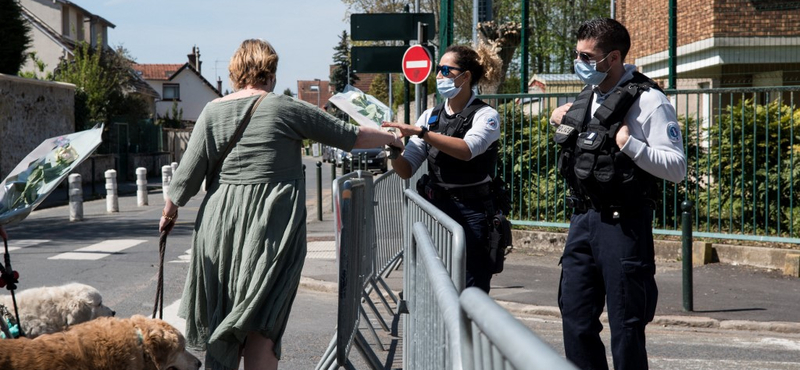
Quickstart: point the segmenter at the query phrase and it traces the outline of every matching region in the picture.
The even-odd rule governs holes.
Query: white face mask
[[[437,79],[437,90],[441,96],[447,99],[450,99],[456,96],[460,92],[462,88],[463,82],[457,88],[455,85],[455,79],[457,79],[464,74],[463,73],[453,78],[447,78]]]

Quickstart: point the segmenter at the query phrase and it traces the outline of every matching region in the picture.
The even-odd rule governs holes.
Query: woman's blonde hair
[[[269,42],[259,39],[249,39],[244,41],[236,51],[231,59],[229,66],[229,75],[231,83],[234,89],[238,90],[244,88],[249,85],[252,86],[261,84],[266,85],[276,75],[278,60],[278,54]]]

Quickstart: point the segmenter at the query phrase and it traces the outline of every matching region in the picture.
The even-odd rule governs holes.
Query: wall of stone
[[[25,156],[47,138],[74,132],[74,96],[75,86],[71,84],[35,80],[0,74],[0,178],[5,178]]]

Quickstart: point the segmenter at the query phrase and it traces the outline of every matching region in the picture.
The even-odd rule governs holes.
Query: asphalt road
[[[96,287],[103,293],[105,304],[115,309],[121,318],[136,314],[151,315],[153,308],[158,262],[158,241],[157,224],[163,203],[161,193],[153,191],[149,196],[150,206],[137,208],[135,196],[120,197],[120,213],[106,214],[104,199],[84,204],[85,220],[81,222],[68,222],[68,207],[57,207],[36,211],[20,224],[7,228],[10,239],[11,257],[14,269],[20,272],[19,289],[81,281]],[[648,329],[648,345],[652,369],[800,369],[800,335],[734,330],[662,327],[651,325]],[[335,328],[337,295],[330,292],[301,290],[298,294],[283,343],[284,356],[281,362],[281,369],[312,369],[319,361],[333,336]],[[165,273],[165,319],[179,327],[183,324],[173,315],[185,281],[193,220],[201,200],[199,195],[181,210],[179,222],[167,242]],[[558,351],[562,352],[560,321],[552,317],[519,315],[519,319]],[[110,240],[116,246],[131,246],[102,255],[98,251],[84,249]],[[316,179],[307,170],[308,199],[315,206]],[[366,368],[357,352],[353,349],[350,356],[357,368]],[[529,280],[504,284],[508,288],[529,284]],[[383,359],[391,356],[373,347]],[[323,179],[331,177],[329,171],[323,171]],[[526,279],[536,278],[533,270]],[[315,211],[309,207],[309,214],[313,217]],[[604,341],[608,343],[607,330]]]

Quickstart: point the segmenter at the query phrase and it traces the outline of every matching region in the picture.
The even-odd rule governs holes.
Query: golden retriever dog
[[[193,355],[186,351],[184,337],[178,330],[162,320],[149,318],[139,315],[135,315],[129,319],[105,317],[73,326],[63,332],[39,336],[35,339],[24,338],[8,340],[0,340],[0,370],[49,370],[54,369],[89,370],[198,370],[202,363]]]
[[[88,285],[77,283],[72,283],[61,286],[32,288],[15,293],[21,324],[21,328],[27,337],[32,339],[40,335],[64,331],[67,327],[94,319],[98,317],[113,316],[115,312],[103,304],[100,292],[96,289]],[[0,303],[13,312],[13,303],[10,294],[0,298]]]

